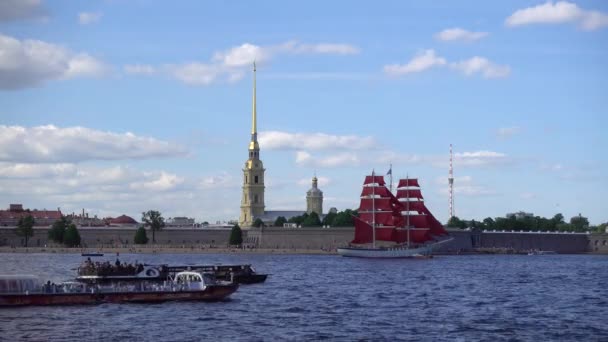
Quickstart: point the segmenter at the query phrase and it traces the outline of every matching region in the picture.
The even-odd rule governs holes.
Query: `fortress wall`
[[[252,229],[247,232],[247,237],[246,242],[253,244],[260,248],[286,248],[309,249],[334,249],[339,246],[345,245],[352,240],[354,232],[354,227],[343,227],[339,228],[274,228]]]
[[[531,249],[553,251],[560,253],[583,253],[588,251],[589,245],[589,236],[585,234],[555,233],[523,233],[483,232],[481,235],[480,247],[485,248],[512,248],[519,251],[526,251]]]
[[[535,250],[549,250],[561,253],[582,253],[590,251],[601,253],[608,253],[608,234],[588,234],[523,233],[477,232],[458,230],[449,230],[454,240],[441,246],[438,253],[454,253],[458,251],[470,251],[475,248],[512,248],[519,251]],[[260,248],[303,249],[319,249],[332,250],[340,246],[347,245],[352,239],[355,229],[351,227],[339,228],[273,228],[243,230],[244,243]],[[177,246],[208,245],[227,246],[231,229],[213,229],[171,228],[162,230],[156,233],[156,241],[158,245]],[[83,227],[79,229],[83,245],[88,247],[132,245],[136,229],[130,227],[96,228]],[[23,246],[23,239],[14,233],[14,228],[0,227],[0,246]],[[34,235],[29,241],[29,247],[51,245],[47,238],[48,228],[34,228]],[[147,234],[151,244],[152,234],[148,229]]]
[[[206,245],[227,246],[229,239],[230,229],[194,229],[190,228],[182,229],[171,228],[155,232],[157,245],[185,246],[204,244]],[[137,229],[129,227],[114,227],[112,228],[79,228],[79,232],[81,237],[81,244],[89,247],[117,245],[132,245],[136,230]],[[23,246],[23,238],[18,236],[14,232],[14,228],[0,228],[0,246]],[[48,228],[34,228],[34,236],[29,239],[29,246],[36,247],[41,247],[54,244],[48,240]],[[152,233],[148,229],[147,234],[150,245],[152,242]]]
[[[473,236],[471,231],[468,231],[456,229],[448,229],[449,235],[455,239],[451,241],[441,245],[437,250],[438,253],[449,253],[447,254],[455,253],[459,251],[471,251],[473,248]]]
[[[589,251],[596,253],[608,254],[608,233],[603,233],[605,234],[595,234],[589,235]]]

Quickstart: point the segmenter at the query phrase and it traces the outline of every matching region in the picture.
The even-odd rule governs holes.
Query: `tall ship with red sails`
[[[452,239],[442,225],[433,215],[425,205],[421,190],[417,178],[400,179],[395,196],[387,187],[383,176],[372,173],[371,177],[366,175],[361,196],[358,217],[354,217],[355,235],[349,246],[336,249],[341,256],[373,258],[410,258],[422,256],[428,256],[440,245]]]

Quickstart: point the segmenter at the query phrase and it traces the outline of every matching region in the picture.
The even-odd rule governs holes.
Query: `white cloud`
[[[100,12],[82,12],[78,14],[78,22],[82,25],[86,25],[94,23],[99,22],[101,18],[104,15]]]
[[[406,64],[396,64],[388,65],[384,66],[384,72],[391,76],[398,76],[413,73],[421,72],[436,66],[442,66],[447,63],[445,59],[436,55],[434,50],[425,50],[417,55]]]
[[[495,195],[497,193],[493,190],[492,190],[485,186],[476,184],[471,176],[462,176],[460,177],[454,177],[454,183],[453,190],[455,195],[460,195],[470,197],[474,197]],[[439,177],[435,179],[435,182],[441,186],[439,192],[444,195],[449,195],[449,190],[448,181],[447,177]]]
[[[368,149],[372,148],[377,145],[375,141],[371,136],[363,137],[352,135],[333,135],[322,133],[291,133],[279,131],[265,131],[260,133],[259,138],[260,146],[265,149],[276,150],[284,149],[287,150],[299,150],[303,149],[310,150],[349,149],[351,150]]]
[[[211,64],[205,64],[194,62],[180,65],[170,65],[165,68],[172,77],[188,85],[208,85],[214,82],[225,73],[220,66]]]
[[[511,126],[513,127],[502,127],[498,129],[496,133],[498,138],[503,139],[508,139],[520,133],[521,133],[522,129],[520,127],[516,126]]]
[[[86,77],[100,77],[104,75],[107,71],[107,67],[102,63],[94,58],[86,54],[79,54],[71,58],[68,64],[68,68],[64,75],[65,78]]]
[[[76,175],[76,168],[74,164],[63,163],[59,164],[28,164],[18,163],[14,164],[8,163],[0,163],[0,177],[5,178],[34,178],[53,177],[62,176],[67,177]]]
[[[79,212],[83,208],[93,208],[90,215],[107,216],[126,214],[138,219],[142,211],[153,209],[159,209],[165,217],[178,216],[194,216],[199,219],[214,220],[238,217],[238,203],[240,192],[238,187],[205,188],[202,192],[197,186],[202,180],[188,178],[163,170],[148,171],[135,169],[127,166],[100,167],[89,164],[24,164],[0,163],[0,203],[12,203],[17,199],[27,207],[40,209],[61,207],[62,212],[69,213],[73,211]]]
[[[262,63],[270,59],[271,54],[269,50],[253,44],[246,43],[222,52],[216,52],[213,57],[213,61],[227,67],[244,67],[242,66],[250,67],[255,59],[256,62]]]
[[[470,42],[478,40],[487,36],[489,34],[486,32],[474,32],[465,30],[461,28],[449,28],[451,29],[446,29],[436,34],[435,37],[437,40],[446,41],[465,41]]]
[[[476,56],[469,59],[460,62],[452,63],[451,67],[461,72],[467,76],[470,76],[476,74],[481,74],[485,78],[503,78],[509,76],[510,72],[510,67],[505,65],[499,65],[494,63],[483,57]]]
[[[348,44],[323,43],[315,44],[303,44],[296,41],[290,41],[278,46],[272,46],[268,49],[272,51],[300,54],[324,54],[347,55],[352,55],[357,54],[361,51],[358,47]]]
[[[130,187],[132,189],[142,189],[154,191],[163,191],[172,190],[183,183],[185,179],[174,174],[168,173],[162,170],[159,174],[149,173],[143,175],[151,177],[153,178],[147,181],[132,183]]]
[[[100,76],[104,74],[107,69],[103,63],[85,53],[76,54],[63,47],[37,40],[18,40],[12,37],[0,34],[0,89],[16,89],[35,86],[50,80],[56,80],[66,78]]]
[[[454,164],[461,166],[483,166],[492,165],[503,164],[511,162],[510,158],[506,154],[498,152],[482,150],[480,151],[468,152],[454,153]]]
[[[359,48],[348,44],[333,44],[329,43],[313,44],[302,44],[295,41],[290,41],[282,44],[263,46],[247,43],[224,50],[215,52],[209,62],[192,61],[180,64],[166,64],[160,67],[151,66],[129,65],[124,66],[125,72],[129,74],[142,74],[149,75],[159,70],[170,77],[189,85],[202,86],[218,82],[235,82],[241,80],[252,66],[254,60],[259,64],[267,63],[277,56],[287,54],[321,54],[344,55],[355,54],[359,52]]]
[[[74,127],[60,128],[53,125],[30,127],[0,125],[0,161],[45,163],[66,162],[76,162],[90,160],[108,160],[131,159],[161,158],[182,156],[187,153],[184,147],[153,138],[137,136],[132,133],[119,133],[107,132],[81,127]]]
[[[357,153],[347,152],[339,153],[321,157],[313,157],[310,153],[303,151],[298,151],[296,154],[296,163],[302,166],[324,168],[329,168],[351,166],[357,166],[361,164],[361,161]]]
[[[543,4],[518,10],[506,19],[506,25],[512,27],[533,24],[551,24],[574,23],[578,24],[583,30],[591,31],[608,25],[608,15],[598,11],[583,10],[575,4],[565,1],[559,1],[557,2],[549,1]]]
[[[198,188],[202,190],[224,188],[239,188],[240,184],[237,179],[227,172],[223,172],[218,175],[210,176],[204,178],[198,183]]]
[[[428,70],[434,67],[448,65],[454,70],[459,71],[468,76],[476,74],[480,74],[485,78],[503,78],[508,76],[511,70],[509,66],[496,64],[483,57],[476,56],[469,59],[454,63],[450,63],[444,58],[436,55],[435,50],[426,50],[420,53],[412,59],[406,64],[399,64],[385,65],[384,70],[385,74],[396,77]]]
[[[0,3],[0,22],[24,19],[40,18],[46,16],[46,10],[43,5],[41,0],[2,0]]]
[[[124,72],[128,74],[143,75],[150,75],[155,74],[157,70],[153,66],[144,64],[133,64],[131,65],[125,65],[123,68]]]

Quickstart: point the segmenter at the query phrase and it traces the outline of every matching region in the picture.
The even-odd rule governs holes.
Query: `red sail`
[[[389,197],[392,195],[388,189],[386,187],[382,186],[373,187],[371,186],[364,186],[361,195],[361,197],[374,195],[382,197]]]
[[[411,178],[413,179],[400,179],[398,184],[398,188],[405,187],[420,187],[416,178]]]
[[[376,227],[376,240],[381,241],[391,241],[396,242],[395,239],[395,227]]]
[[[406,210],[412,211],[416,211],[420,213],[424,213],[426,209],[424,202],[420,201],[403,201],[405,202],[401,202],[402,208],[403,206],[403,211],[408,211]]]
[[[362,198],[359,210],[362,211],[372,210],[374,208],[377,210],[392,210],[392,198]]]
[[[387,211],[383,212],[375,211],[375,224],[378,225],[390,226],[394,226],[394,213],[391,211]],[[359,218],[364,221],[370,224],[373,222],[374,213],[370,212],[359,212]]]
[[[406,189],[408,190],[403,189],[399,189],[397,192],[397,198],[414,198],[423,199],[423,197],[420,189]]]
[[[386,184],[385,183],[383,176],[379,176],[378,175],[374,176],[366,176],[364,183],[365,185],[370,184],[377,183],[377,184],[382,186]]]
[[[409,234],[410,242],[415,243],[423,243],[432,239],[429,235],[429,228],[409,228]],[[407,241],[408,229],[400,228],[395,230],[395,242],[400,243],[406,243]]]
[[[448,235],[448,233],[443,226],[424,205],[424,210],[423,212],[428,215],[427,219],[429,223],[430,230],[430,234],[436,236]]]
[[[361,220],[357,217],[353,217],[355,228],[355,233],[354,238],[351,243],[359,244],[372,243],[373,237],[372,226]]]
[[[430,228],[430,225],[427,219],[428,215],[407,215],[405,216],[406,226],[408,221],[408,217],[409,217],[409,221],[410,227],[423,228]]]

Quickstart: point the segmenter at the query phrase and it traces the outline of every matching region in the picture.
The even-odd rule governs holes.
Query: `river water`
[[[120,255],[120,261],[179,264],[251,263],[261,273],[271,273],[265,284],[242,286],[228,301],[213,303],[191,302],[175,302],[160,304],[106,304],[93,306],[41,307],[0,309],[0,341],[189,341],[336,340],[340,341],[369,340],[478,341],[608,341],[608,256],[582,255],[539,255],[441,256],[428,260],[375,260],[343,258],[338,256],[222,254]],[[0,254],[0,274],[29,273],[57,282],[70,279],[83,258],[74,254]]]

